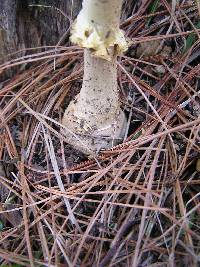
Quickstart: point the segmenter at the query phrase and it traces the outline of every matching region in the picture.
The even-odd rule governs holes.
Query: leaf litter
[[[198,266],[200,249],[200,214],[199,193],[200,189],[199,170],[199,129],[200,125],[199,108],[199,54],[199,5],[192,1],[166,1],[124,1],[124,8],[121,26],[132,43],[126,54],[118,59],[118,78],[120,101],[128,117],[129,125],[126,138],[123,143],[88,158],[68,145],[62,133],[61,121],[65,108],[80,90],[83,72],[83,51],[68,43],[47,49],[43,52],[33,48],[33,53],[22,58],[14,57],[0,66],[0,73],[28,63],[29,67],[3,82],[0,92],[0,127],[1,131],[0,146],[0,254],[1,266],[109,266]]]

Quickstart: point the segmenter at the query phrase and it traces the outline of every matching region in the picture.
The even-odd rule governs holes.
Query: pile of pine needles
[[[58,46],[32,49],[30,54],[20,57],[16,54],[11,56],[10,60],[0,66],[0,74],[16,67],[16,75],[2,83],[0,90],[0,249],[0,266],[135,266],[197,266],[200,262],[200,178],[199,136],[200,120],[200,100],[199,96],[200,84],[200,30],[200,9],[196,2],[188,1],[155,1],[124,1],[124,10],[122,16],[122,27],[130,41],[131,45],[127,53],[118,59],[119,96],[128,120],[125,139],[123,143],[109,150],[99,152],[95,157],[87,158],[69,146],[61,131],[63,127],[61,121],[65,108],[80,90],[83,73],[83,50],[73,46]]]

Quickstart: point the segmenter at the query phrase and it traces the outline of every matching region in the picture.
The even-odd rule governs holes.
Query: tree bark
[[[78,13],[81,7],[81,0],[27,0],[0,0],[0,59],[1,63],[9,59],[8,55],[20,50],[22,50],[21,55],[27,54],[26,48],[33,48],[41,46],[49,46],[56,45],[68,28],[70,24],[70,20],[74,20]],[[69,35],[63,40],[62,44],[64,43],[69,36]]]

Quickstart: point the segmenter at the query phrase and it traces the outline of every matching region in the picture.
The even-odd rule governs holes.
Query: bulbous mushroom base
[[[103,149],[107,149],[123,141],[123,138],[126,130],[127,122],[124,112],[119,108],[115,114],[115,115],[111,117],[108,121],[103,122],[101,116],[100,118],[96,117],[95,123],[93,119],[93,124],[88,125],[88,119],[82,118],[76,114],[76,101],[72,101],[69,105],[64,114],[62,121],[62,124],[67,128],[62,130],[62,132],[67,140],[67,142],[71,145],[76,149],[88,155],[93,155]]]

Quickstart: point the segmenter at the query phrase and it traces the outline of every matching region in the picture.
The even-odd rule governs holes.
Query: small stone
[[[154,70],[156,73],[160,74],[164,74],[165,73],[165,69],[164,66],[160,65],[157,65]]]

